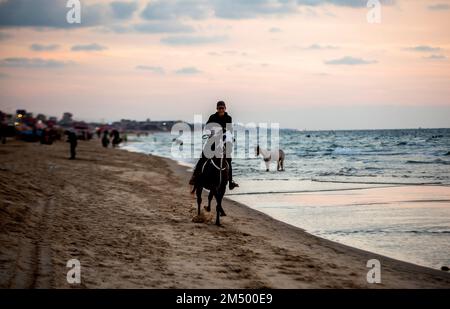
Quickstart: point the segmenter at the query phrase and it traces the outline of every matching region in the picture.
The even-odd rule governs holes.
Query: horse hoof
[[[221,211],[223,212],[220,212],[220,216],[223,217],[227,216],[225,212]]]
[[[211,208],[206,206],[203,208],[208,212],[212,211],[211,210]]]

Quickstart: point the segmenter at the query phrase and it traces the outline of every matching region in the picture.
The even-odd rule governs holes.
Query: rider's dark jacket
[[[228,123],[232,124],[232,117],[227,114],[226,111],[223,117],[220,117],[218,113],[212,114],[209,118],[207,122],[207,124],[212,123],[216,123],[220,125],[223,129],[223,131],[225,134],[227,122]]]

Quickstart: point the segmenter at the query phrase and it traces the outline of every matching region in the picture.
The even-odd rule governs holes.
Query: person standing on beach
[[[110,141],[109,136],[108,138],[109,133],[106,129],[103,133],[102,143],[103,147],[108,148]]]
[[[76,158],[76,157],[77,137],[75,133],[70,131],[66,131],[65,133],[68,137],[68,138],[67,142],[70,143],[70,160],[75,160]]]
[[[206,124],[213,123],[218,124],[222,127],[224,135],[226,132],[226,128],[227,124],[232,125],[232,118],[226,111],[226,104],[222,101],[218,101],[216,108],[217,112],[211,115],[208,120]],[[202,155],[196,165],[192,176],[189,182],[190,185],[195,185],[197,179],[201,171],[201,169],[207,158],[202,151]],[[232,159],[227,157],[226,159],[228,163],[229,167],[229,189],[232,190],[237,187],[239,187],[239,185],[233,181],[232,174]]]

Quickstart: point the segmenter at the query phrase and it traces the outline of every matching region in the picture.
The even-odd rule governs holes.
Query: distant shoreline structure
[[[64,112],[60,120],[54,116],[49,116],[39,113],[35,116],[33,112],[28,112],[24,109],[17,109],[15,114],[5,113],[0,110],[0,124],[8,126],[16,126],[25,121],[32,125],[39,123],[50,127],[57,126],[62,128],[69,129],[76,127],[85,127],[93,131],[100,128],[116,129],[122,132],[132,133],[151,132],[170,132],[174,124],[179,123],[186,123],[194,129],[195,123],[189,122],[182,120],[150,120],[149,118],[143,121],[128,119],[123,119],[111,122],[105,121],[89,121],[73,119],[73,114],[69,112]],[[306,129],[286,128],[280,127],[280,130],[304,132],[310,133],[317,132],[331,132],[362,131],[389,131],[412,130],[430,130],[449,129],[450,127],[428,127],[406,128],[385,128],[363,129]],[[241,125],[238,121],[236,125]]]

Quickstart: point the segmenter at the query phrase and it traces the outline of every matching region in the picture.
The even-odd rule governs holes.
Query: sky
[[[216,102],[224,99],[235,122],[245,123],[279,123],[280,127],[311,130],[450,127],[450,0],[380,0],[380,14],[379,23],[369,23],[367,15],[372,9],[366,0],[130,0],[119,1],[99,0],[81,0],[81,24],[69,24],[66,19],[67,11],[66,0],[0,0],[0,110],[10,112],[18,108],[60,117],[63,112],[73,112],[75,119],[108,122],[123,119],[181,120],[192,122],[196,113],[206,118],[215,111]]]

